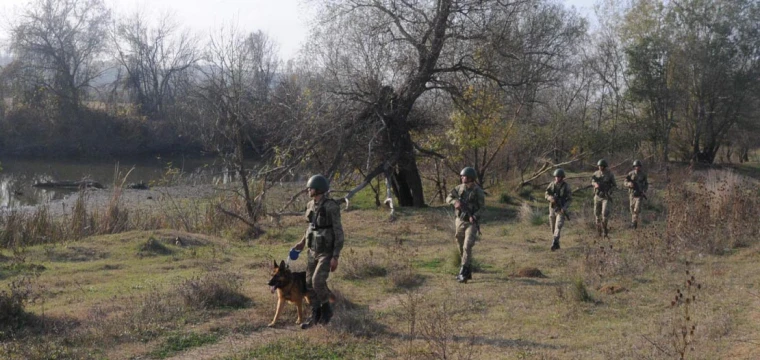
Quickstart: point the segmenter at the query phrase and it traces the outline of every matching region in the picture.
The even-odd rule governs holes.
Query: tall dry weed
[[[720,254],[740,246],[747,246],[757,242],[760,237],[760,224],[757,220],[760,215],[760,197],[757,196],[758,186],[744,179],[740,175],[724,170],[711,170],[695,184],[671,184],[668,188],[666,198],[668,217],[666,224],[665,243],[670,247],[669,251],[675,253],[688,249],[715,254]]]
[[[519,218],[522,223],[526,225],[535,226],[542,225],[546,223],[546,217],[543,212],[536,208],[528,202],[523,202],[520,208],[519,213]]]
[[[692,357],[688,355],[695,353],[697,346],[697,333],[700,329],[699,316],[703,315],[699,310],[697,305],[701,298],[700,294],[702,287],[693,274],[687,270],[685,280],[681,287],[676,288],[675,293],[671,293],[669,310],[658,326],[659,330],[659,337],[643,336],[653,346],[655,351],[668,358],[684,360]]]
[[[467,306],[470,302],[464,301],[455,294],[450,292],[442,298],[426,296],[413,289],[405,293],[400,300],[402,310],[400,315],[402,320],[406,323],[407,335],[407,342],[403,354],[405,359],[477,359],[481,355],[475,345],[478,334],[471,331],[463,331],[459,325],[464,322],[473,309]],[[453,304],[466,304],[463,306],[457,306]]]

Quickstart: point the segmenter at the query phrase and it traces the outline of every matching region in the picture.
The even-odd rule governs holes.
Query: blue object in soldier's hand
[[[289,253],[289,256],[290,260],[297,260],[299,256],[301,251],[298,250],[294,248],[292,248]]]

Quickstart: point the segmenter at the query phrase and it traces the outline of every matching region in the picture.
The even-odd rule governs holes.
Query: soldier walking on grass
[[[485,195],[483,190],[475,181],[477,177],[475,169],[471,167],[466,167],[460,171],[461,184],[456,186],[447,197],[446,202],[454,206],[456,218],[455,224],[456,228],[455,236],[458,246],[459,253],[461,257],[461,265],[459,273],[456,278],[458,282],[465,283],[472,278],[471,273],[472,249],[479,232],[479,216],[484,207],[484,201]]]
[[[608,237],[608,225],[609,217],[611,212],[612,192],[617,186],[614,174],[608,168],[608,162],[604,159],[600,159],[597,164],[598,170],[593,174],[591,179],[594,190],[594,209],[595,219],[598,235]]]
[[[327,284],[329,273],[337,269],[339,256],[344,244],[344,235],[342,227],[339,203],[328,197],[329,184],[327,179],[321,175],[314,175],[307,182],[308,193],[312,200],[307,204],[306,217],[309,222],[309,227],[304,237],[293,247],[299,251],[308,246],[308,257],[306,273],[306,282],[312,312],[310,318],[300,326],[303,330],[317,324],[327,324],[333,315],[333,311],[329,302],[330,293]]]
[[[643,199],[646,199],[646,193],[648,189],[648,179],[646,173],[642,171],[642,162],[636,159],[633,163],[633,170],[629,172],[626,176],[624,184],[629,190],[629,195],[630,209],[632,218],[630,227],[636,229],[638,225],[639,216]]]
[[[565,217],[569,219],[567,211],[572,198],[572,193],[569,184],[564,181],[565,173],[563,169],[559,168],[553,171],[554,181],[550,183],[546,190],[545,198],[549,201],[550,205],[549,212],[549,218],[551,230],[553,235],[553,239],[551,247],[551,252],[560,249],[560,242],[561,230],[564,224]]]

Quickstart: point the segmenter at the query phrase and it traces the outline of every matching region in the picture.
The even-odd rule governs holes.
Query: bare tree
[[[177,24],[169,14],[162,15],[155,26],[149,25],[145,14],[137,12],[117,23],[113,32],[113,42],[115,46],[117,60],[127,72],[123,81],[133,103],[139,106],[141,113],[153,118],[162,118],[165,114],[165,106],[173,103],[175,94],[174,83],[198,61],[200,56],[197,46],[197,40],[187,31],[179,32]]]
[[[29,4],[12,27],[11,34],[11,48],[14,53],[35,75],[34,81],[39,81],[45,90],[52,92],[63,111],[68,112],[78,110],[86,88],[90,86],[90,81],[99,75],[102,67],[98,57],[105,48],[107,40],[107,27],[110,20],[110,13],[102,0],[35,0]]]
[[[195,103],[200,121],[200,132],[205,144],[223,156],[230,164],[236,173],[240,182],[240,194],[244,201],[245,213],[241,215],[225,211],[255,228],[255,224],[260,214],[261,202],[254,199],[251,193],[250,175],[246,156],[251,148],[256,149],[256,143],[251,136],[255,131],[256,126],[267,118],[268,110],[269,90],[278,62],[274,54],[273,45],[266,35],[261,32],[243,36],[235,27],[225,27],[211,37],[204,56],[204,65],[201,69],[202,79],[195,92]]]
[[[553,22],[542,27],[537,26],[555,18],[548,14],[555,9],[539,1],[528,0],[512,2],[472,0],[446,0],[419,2],[391,0],[343,0],[327,2],[323,7],[321,28],[316,30],[315,46],[308,50],[315,55],[315,66],[322,68],[333,87],[332,91],[345,99],[361,105],[348,121],[361,123],[375,153],[367,155],[371,163],[366,172],[365,185],[375,176],[390,172],[394,191],[401,206],[421,206],[425,204],[421,179],[417,163],[417,154],[431,154],[430,149],[423,148],[413,137],[424,129],[413,115],[414,104],[427,91],[443,91],[453,94],[460,93],[464,78],[481,78],[493,82],[501,89],[542,83],[547,80],[541,73],[551,75],[555,60],[562,56],[563,42],[576,36],[570,25]]]

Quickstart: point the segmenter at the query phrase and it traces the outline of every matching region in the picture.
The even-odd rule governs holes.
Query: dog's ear
[[[279,263],[279,268],[282,269],[286,269],[286,266],[284,260],[281,260],[280,265]]]
[[[276,260],[273,260],[273,266],[274,268],[278,268],[278,264],[277,264]]]

